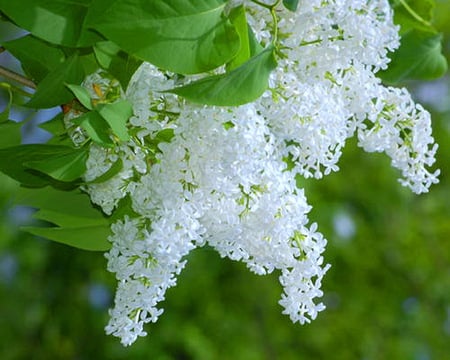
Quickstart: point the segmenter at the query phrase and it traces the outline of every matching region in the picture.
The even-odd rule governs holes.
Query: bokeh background
[[[218,359],[359,359],[363,360],[382,359],[441,360],[450,359],[450,79],[448,75],[436,81],[407,83],[416,98],[432,112],[434,135],[440,145],[436,164],[441,170],[440,182],[427,194],[416,196],[397,183],[398,175],[384,155],[364,153],[350,140],[340,162],[341,171],[318,181],[305,181],[306,194],[313,209],[309,218],[317,222],[329,242],[324,258],[332,265],[323,282],[324,299],[327,308],[309,325],[292,324],[278,303],[281,291],[277,273],[263,277],[252,274],[242,264],[220,258],[211,248],[201,248],[192,253],[176,287],[169,290],[163,306],[165,311],[157,323],[146,326],[149,335],[127,348],[122,347],[117,339],[103,334],[115,289],[115,278],[105,270],[106,260],[102,254],[74,249],[20,232],[19,226],[32,223],[32,209],[11,206],[17,184],[0,174],[0,360],[38,359],[197,359],[201,360]],[[15,120],[30,119],[22,137],[28,142],[44,139],[45,133],[36,131],[36,123],[52,117],[52,111],[37,114],[23,109],[14,109]],[[450,56],[450,0],[438,0],[437,27],[445,33],[444,47],[448,60]],[[20,72],[20,67],[3,52],[0,62]],[[0,89],[0,110],[5,106],[8,94]],[[0,31],[4,37],[15,30],[2,26]]]

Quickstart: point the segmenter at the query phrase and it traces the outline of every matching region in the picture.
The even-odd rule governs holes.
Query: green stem
[[[6,82],[0,82],[0,87],[3,88],[7,89],[8,91],[12,91],[17,93],[23,96],[30,98],[34,95],[16,86],[10,84]]]
[[[273,21],[274,30],[272,36],[273,37],[272,42],[277,50],[278,48],[278,43],[277,45],[278,35],[278,18],[277,18],[275,9],[279,4],[281,0],[277,0],[272,4],[266,4],[257,0],[250,0],[254,3],[270,11]]]
[[[17,82],[30,88],[35,89],[37,87],[35,83],[31,80],[21,75],[6,68],[2,66],[0,66],[0,76]]]
[[[410,14],[413,17],[418,21],[428,27],[432,27],[431,23],[425,20],[419,15],[409,6],[405,0],[399,0],[399,1]]]

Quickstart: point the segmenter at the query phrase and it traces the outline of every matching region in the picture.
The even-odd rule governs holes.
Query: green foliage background
[[[312,324],[303,326],[292,324],[277,303],[281,292],[276,275],[259,277],[248,272],[243,264],[222,259],[212,250],[205,248],[193,251],[175,289],[170,289],[163,305],[165,312],[156,324],[147,325],[149,335],[128,348],[123,348],[115,337],[105,336],[103,328],[108,318],[107,307],[92,305],[89,295],[93,288],[109,290],[111,302],[115,287],[115,278],[105,270],[106,262],[101,253],[94,253],[71,248],[20,232],[11,207],[11,199],[17,188],[17,184],[0,174],[0,359],[277,359],[390,359],[439,360],[448,358],[450,347],[450,99],[449,93],[432,95],[442,105],[437,109],[427,106],[433,113],[434,136],[440,145],[437,165],[441,170],[440,183],[432,187],[429,194],[416,196],[396,183],[397,174],[383,155],[364,154],[351,140],[340,163],[341,171],[322,180],[305,182],[307,196],[313,207],[311,219],[318,222],[329,243],[325,258],[332,266],[325,278],[323,286],[327,308]],[[450,3],[446,0],[437,0],[437,27],[444,32],[447,60],[450,56]],[[351,217],[356,225],[356,233],[349,239],[339,237],[333,225],[336,215],[344,213]],[[449,76],[440,81],[450,87]],[[424,86],[418,83],[409,83],[411,88]]]

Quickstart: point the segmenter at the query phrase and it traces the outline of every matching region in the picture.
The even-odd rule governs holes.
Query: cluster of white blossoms
[[[131,140],[112,149],[91,145],[85,180],[92,180],[103,174],[120,160],[123,168],[113,177],[103,183],[87,185],[84,189],[107,215],[126,202],[131,206],[128,214],[112,226],[111,249],[107,254],[108,270],[116,274],[118,286],[107,332],[120,337],[123,345],[129,345],[145,334],[144,323],[156,321],[162,312],[158,306],[186,263],[185,257],[192,249],[208,244],[224,257],[245,262],[255,274],[266,274],[279,269],[283,292],[280,303],[293,322],[308,323],[325,306],[316,300],[322,296],[321,280],[329,265],[324,264],[322,254],[327,243],[314,224],[309,224],[308,213],[310,209],[302,189],[296,186],[296,175],[319,178],[339,169],[337,164],[347,138],[356,135],[362,148],[367,151],[385,152],[402,174],[402,183],[418,193],[426,191],[438,178],[426,168],[433,164],[436,146],[432,137],[429,114],[419,105],[415,104],[406,90],[383,86],[373,73],[388,66],[387,52],[399,46],[398,30],[393,24],[392,13],[387,0],[310,0],[301,2],[296,12],[289,12],[280,6],[277,12],[281,47],[285,55],[270,78],[270,90],[255,102],[237,107],[217,107],[196,105],[163,91],[176,86],[176,78],[147,63],[143,64],[134,75],[123,97],[133,104],[134,114],[129,121]],[[267,10],[251,1],[237,1],[247,6],[249,23],[261,44],[267,44],[271,41],[272,19]],[[97,81],[95,75],[87,83]]]

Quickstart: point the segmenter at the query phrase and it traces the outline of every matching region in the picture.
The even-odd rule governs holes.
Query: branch
[[[31,80],[17,73],[7,69],[2,66],[0,66],[0,76],[2,76],[8,79],[13,80],[17,82],[30,88],[35,89],[37,88],[37,85]]]

